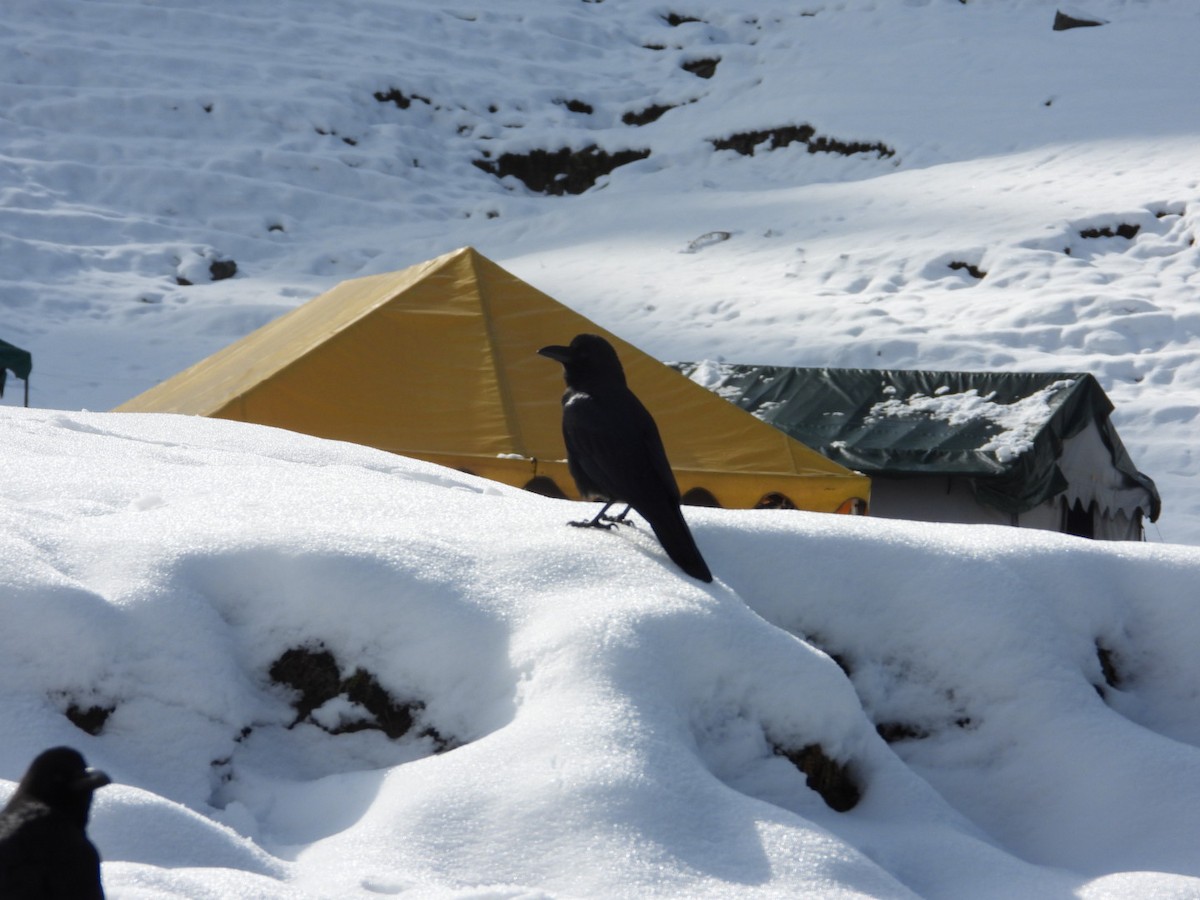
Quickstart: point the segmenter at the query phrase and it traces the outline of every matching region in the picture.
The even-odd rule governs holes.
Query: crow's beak
[[[72,783],[72,788],[79,790],[83,790],[92,791],[112,783],[112,779],[104,772],[100,770],[92,768],[88,768]]]
[[[538,354],[557,361],[565,365],[571,356],[570,347],[558,345],[551,345],[542,348],[537,351]]]

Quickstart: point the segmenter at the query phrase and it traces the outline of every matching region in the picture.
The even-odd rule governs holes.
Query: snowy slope
[[[1197,624],[1189,588],[1200,574],[1200,553],[1187,547],[1107,545],[1004,528],[931,526],[782,511],[688,511],[718,581],[708,587],[678,574],[644,527],[606,534],[563,527],[574,506],[372,450],[226,422],[161,416],[5,411],[4,456],[22,476],[4,485],[0,547],[3,610],[0,768],[14,779],[37,749],[66,741],[116,779],[99,793],[92,824],[112,897],[584,897],[1192,897],[1200,890],[1200,815],[1188,786],[1199,776]],[[330,654],[347,685],[297,722],[297,694],[276,666],[294,650]],[[374,729],[333,734],[351,723],[380,721],[367,700],[352,702],[348,680],[364,672],[415,717],[395,740]],[[789,757],[813,746],[847,772],[852,809],[834,812]],[[109,711],[92,737],[63,715],[71,707]]]

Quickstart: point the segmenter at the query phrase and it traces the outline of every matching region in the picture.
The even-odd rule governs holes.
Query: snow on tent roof
[[[1114,406],[1091,374],[968,372],[775,367],[704,362],[676,364],[689,377],[840,464],[873,476],[948,474],[973,478],[978,498],[1004,511],[1025,512],[1066,488],[1057,464],[1063,440],[1077,434],[1093,421],[1111,455],[1113,466],[1135,486],[1145,489],[1151,521],[1157,518],[1162,504],[1153,480],[1136,469],[1108,417]]]

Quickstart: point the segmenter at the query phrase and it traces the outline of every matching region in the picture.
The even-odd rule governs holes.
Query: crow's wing
[[[647,520],[667,553],[686,573],[706,582],[711,582],[712,575],[697,546],[680,509],[680,495],[656,426],[650,414],[630,391],[607,392],[598,397],[580,391],[567,396],[564,408],[563,428],[568,450],[569,466],[582,494],[628,503]]]
[[[83,830],[38,802],[30,802],[20,809],[6,808],[0,843],[0,897],[13,900],[103,900],[99,855]]]
[[[571,471],[581,492],[631,504],[654,503],[667,499],[678,502],[679,492],[667,459],[658,430],[650,414],[636,397],[626,389],[617,389],[598,396],[583,392],[571,392],[564,398],[563,431]]]

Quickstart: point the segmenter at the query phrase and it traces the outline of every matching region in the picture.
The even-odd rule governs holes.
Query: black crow
[[[80,754],[70,747],[57,747],[45,751],[35,758],[0,815],[0,898],[7,900],[103,900],[99,855],[85,831],[94,790],[111,782],[107,774],[88,767]]]
[[[594,334],[579,334],[566,346],[546,346],[537,353],[562,363],[567,387],[563,397],[563,431],[569,470],[582,497],[607,501],[597,517],[572,525],[606,527],[623,520],[631,507],[647,520],[670,558],[691,576],[709,583],[713,579],[680,510],[680,494],[656,425],[650,413],[627,386],[624,371],[615,350],[607,340]],[[608,508],[617,502],[627,504],[625,511],[613,519],[606,516]]]

